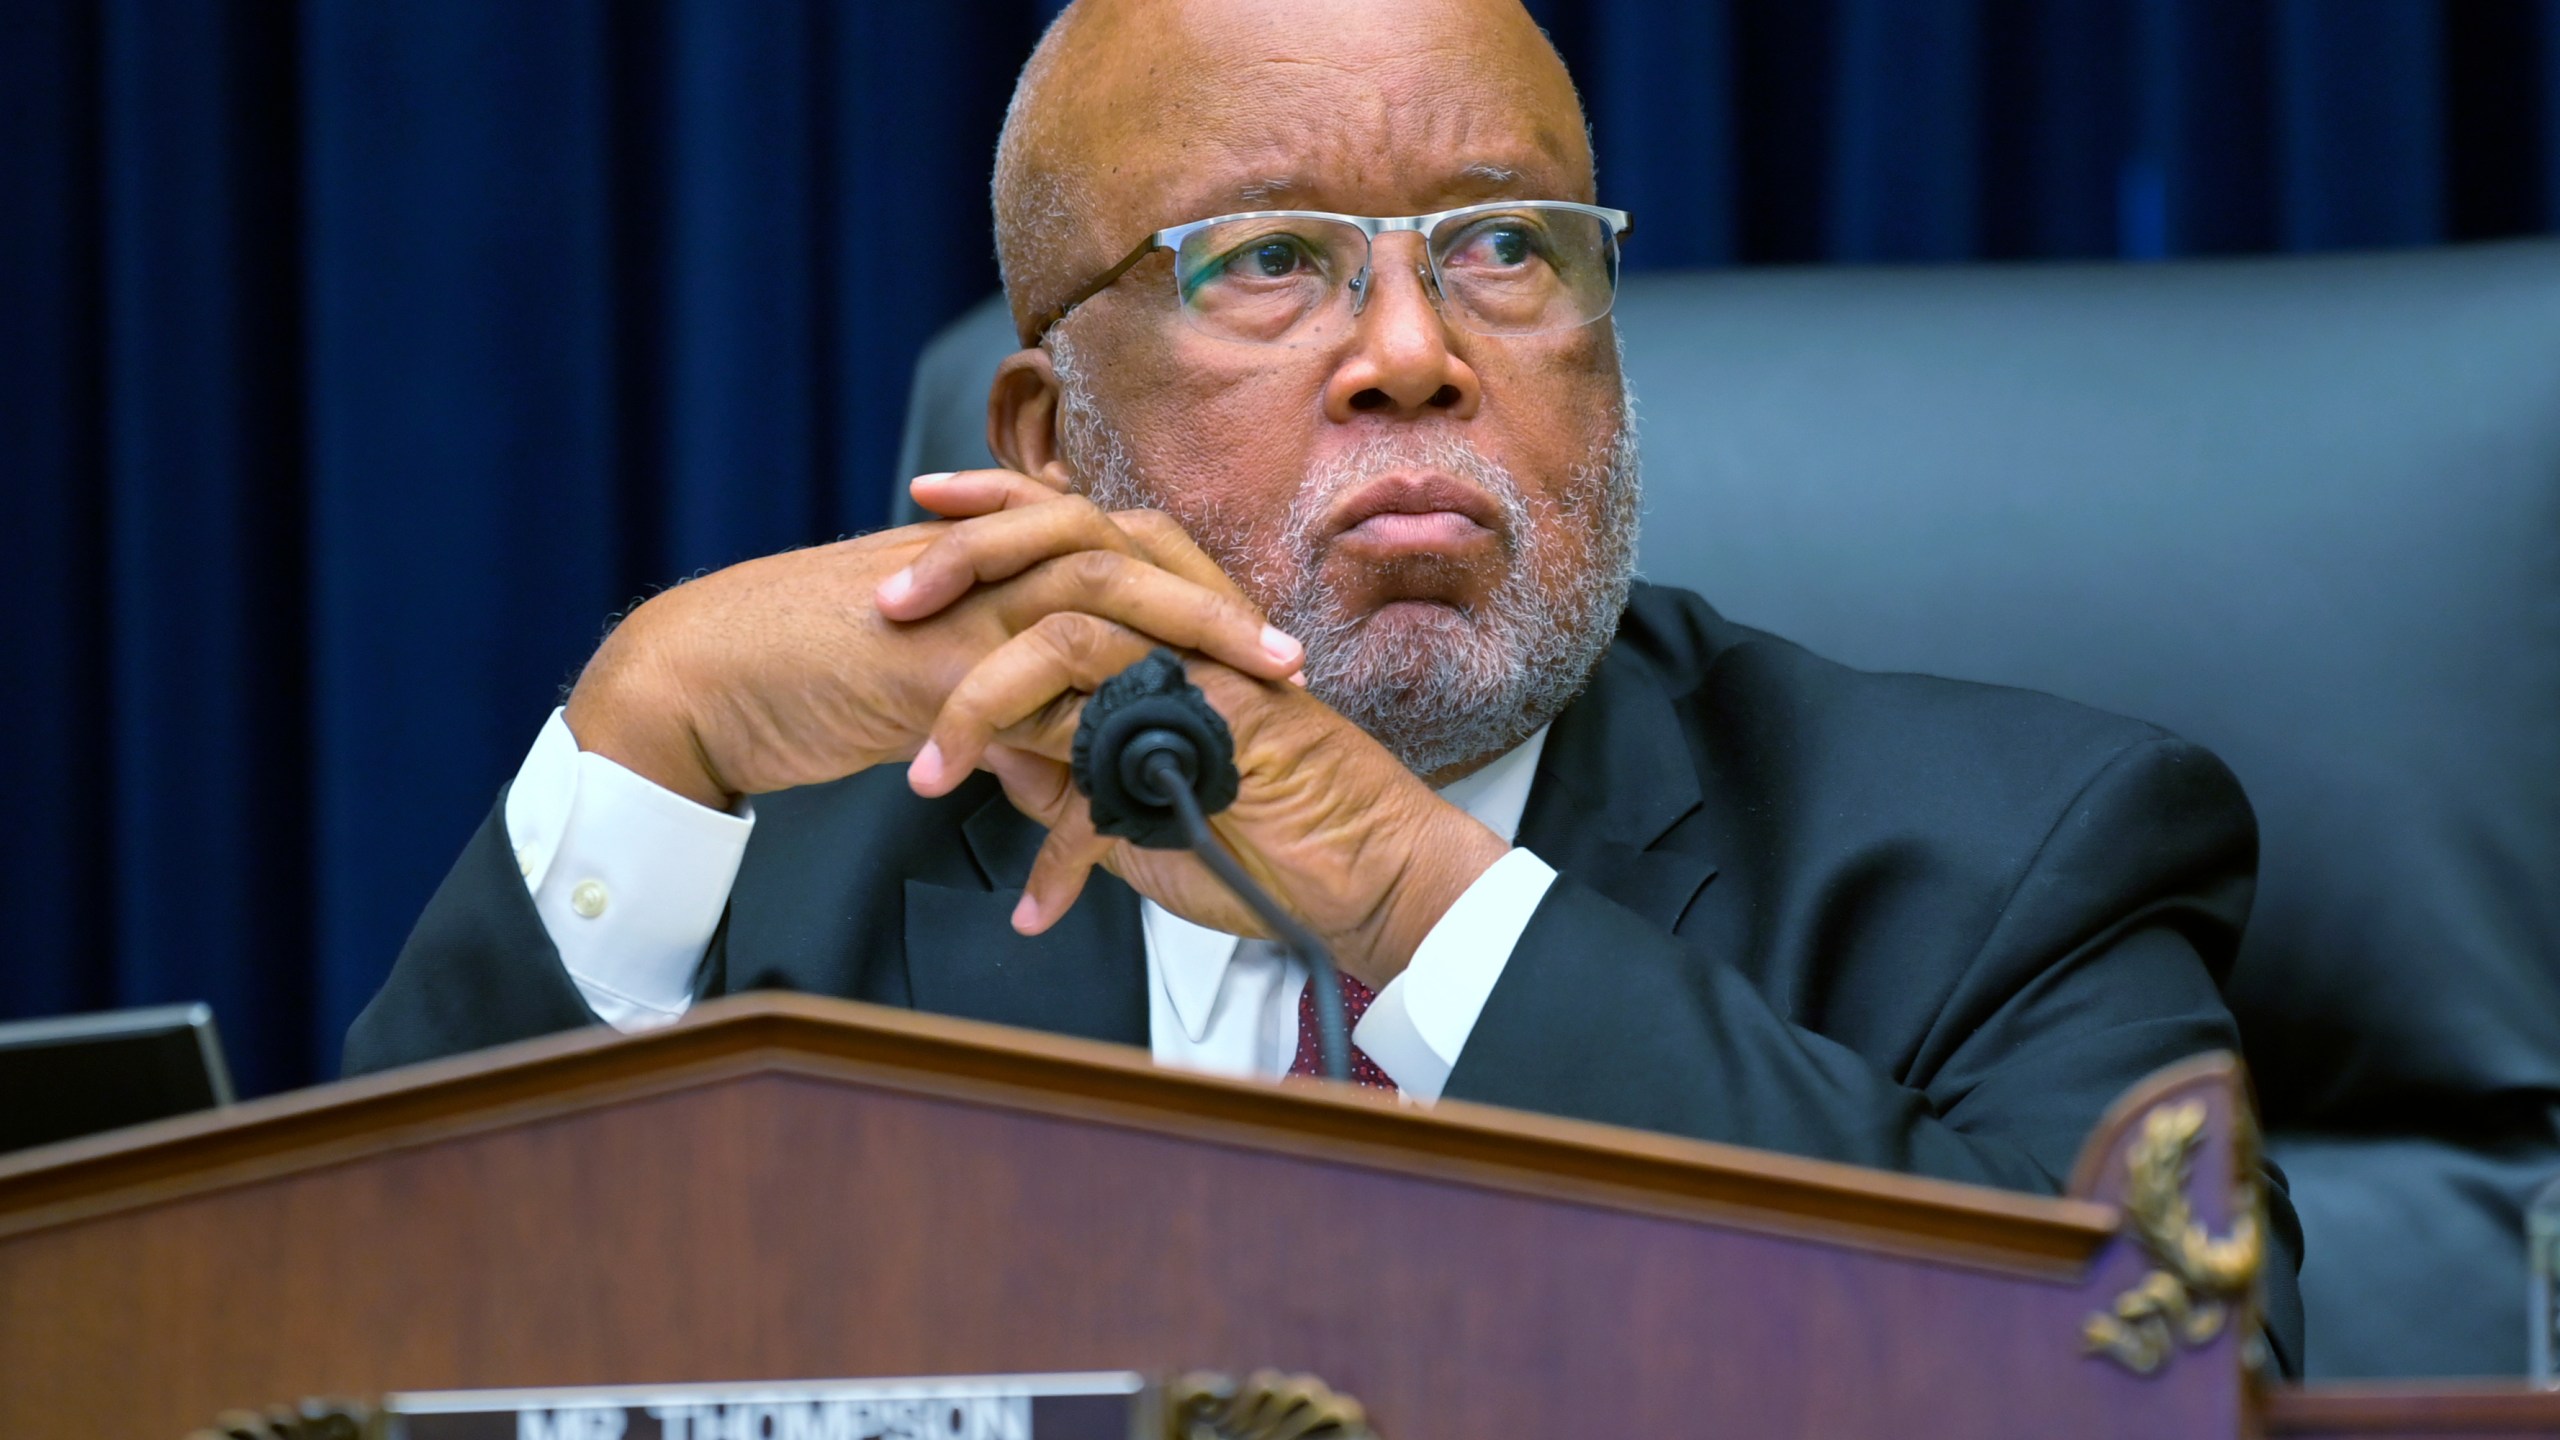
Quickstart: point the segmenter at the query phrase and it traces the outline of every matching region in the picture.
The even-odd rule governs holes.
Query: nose
[[[1373,249],[1366,302],[1356,323],[1352,344],[1326,386],[1325,409],[1329,419],[1346,422],[1361,414],[1409,416],[1432,412],[1463,420],[1474,414],[1481,400],[1480,377],[1452,347],[1450,330],[1430,292],[1426,255],[1420,235],[1398,233],[1379,237]]]

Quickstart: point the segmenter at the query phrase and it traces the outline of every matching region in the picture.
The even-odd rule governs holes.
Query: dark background
[[[984,184],[1005,94],[1050,5],[912,0],[0,0],[0,546],[10,561],[0,633],[0,1017],[204,997],[215,1003],[247,1091],[322,1079],[415,914],[614,611],[681,575],[880,524],[915,348],[994,283]],[[1581,83],[1598,137],[1602,200],[1637,213],[1635,266],[2184,255],[2427,244],[2560,228],[2560,0],[1556,0],[1538,6]]]

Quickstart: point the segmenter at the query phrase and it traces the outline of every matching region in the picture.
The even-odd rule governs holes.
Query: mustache
[[[1444,431],[1385,430],[1371,433],[1353,447],[1310,465],[1293,502],[1283,531],[1285,552],[1308,559],[1322,546],[1325,521],[1344,495],[1392,472],[1433,469],[1474,486],[1490,498],[1501,513],[1499,532],[1506,551],[1514,549],[1535,535],[1529,504],[1520,484],[1508,467],[1481,452],[1463,437]]]

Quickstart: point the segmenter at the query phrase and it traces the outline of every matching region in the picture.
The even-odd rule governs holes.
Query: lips
[[[1357,488],[1338,505],[1330,525],[1335,538],[1367,543],[1391,550],[1435,550],[1455,547],[1498,534],[1502,513],[1484,490],[1444,473],[1420,471],[1390,474]]]

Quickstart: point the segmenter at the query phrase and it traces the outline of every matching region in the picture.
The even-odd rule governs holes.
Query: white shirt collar
[[[1228,976],[1242,948],[1237,937],[1184,920],[1149,900],[1142,904],[1142,926],[1166,996],[1191,1043],[1202,1043],[1213,1023]],[[1440,795],[1510,842],[1515,842],[1549,730],[1543,726],[1523,742],[1479,770],[1440,789]]]

